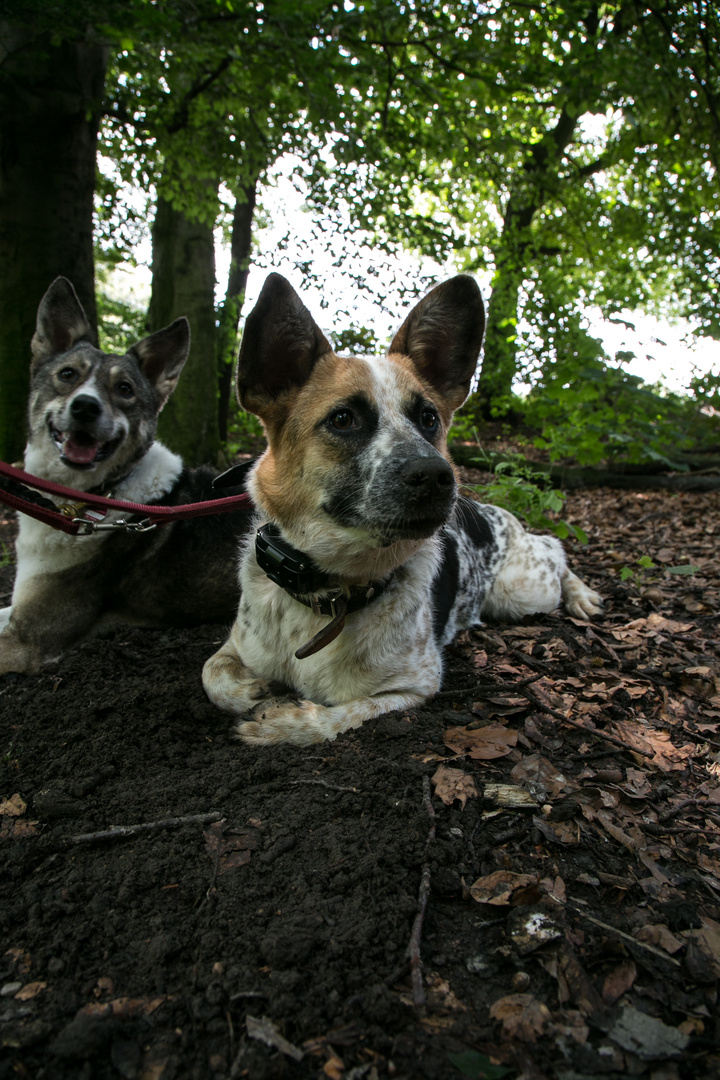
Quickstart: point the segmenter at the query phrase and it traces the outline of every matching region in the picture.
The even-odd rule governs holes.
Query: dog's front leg
[[[269,686],[267,682],[257,678],[241,659],[232,641],[232,636],[204,665],[202,675],[203,686],[210,701],[221,710],[236,715],[248,712],[258,700],[269,695]]]
[[[334,739],[341,733],[360,727],[365,721],[379,716],[396,709],[405,709],[422,704],[429,695],[411,690],[395,690],[333,706],[323,706],[307,700],[301,701],[276,700],[257,706],[254,711],[254,720],[238,724],[235,730],[238,737],[249,744],[266,745],[278,742],[285,742],[303,746]]]
[[[61,574],[33,579],[26,584],[21,597],[13,606],[0,612],[0,674],[11,672],[34,674],[38,672],[44,664],[59,658],[65,650],[88,634],[100,615],[101,599],[91,574],[81,578],[74,571]],[[7,613],[8,619],[4,625],[2,620]]]

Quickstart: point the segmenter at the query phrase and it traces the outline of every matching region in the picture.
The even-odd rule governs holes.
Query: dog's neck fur
[[[363,530],[337,526],[331,519],[306,521],[301,524],[280,521],[263,506],[262,491],[253,472],[249,478],[248,490],[259,512],[258,523],[262,524],[270,521],[277,525],[286,541],[306,555],[320,569],[332,578],[332,587],[357,585],[385,579],[415,555],[428,541],[423,539],[401,540],[385,547],[370,546],[367,533]]]

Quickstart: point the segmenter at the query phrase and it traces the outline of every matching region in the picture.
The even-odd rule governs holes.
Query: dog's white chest
[[[432,631],[432,611],[427,590],[414,582],[412,570],[400,588],[391,589],[377,601],[347,617],[344,629],[336,639],[320,651],[302,660],[295,658],[294,652],[328,624],[330,617],[318,616],[273,584],[253,566],[242,575],[243,594],[237,619],[231,637],[244,663],[258,676],[287,684],[304,697],[325,704],[334,704],[384,692],[402,685],[422,686],[425,693],[433,693],[440,683],[441,659]]]

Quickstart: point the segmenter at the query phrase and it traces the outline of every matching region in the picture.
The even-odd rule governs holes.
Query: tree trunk
[[[233,367],[237,352],[237,330],[244,299],[249,270],[252,244],[252,226],[257,194],[257,179],[253,184],[244,188],[244,201],[237,199],[234,212],[231,241],[231,263],[225,300],[220,312],[217,341],[217,359],[219,388],[218,417],[220,441],[224,444],[228,440],[228,415],[231,392]]]
[[[96,147],[106,66],[106,49],[77,40],[53,44],[49,35],[33,35],[30,31],[0,24],[3,49],[0,53],[0,457],[10,461],[22,455],[25,439],[25,422],[29,377],[29,349],[39,301],[55,277],[62,274],[71,280],[94,329],[96,325],[93,252],[93,196],[95,187]]]
[[[148,330],[153,333],[183,314],[190,320],[191,344],[189,357],[177,387],[161,414],[158,429],[160,437],[190,465],[216,461],[220,447],[217,414],[215,283],[214,239],[212,226],[189,218],[161,196],[158,200],[152,235],[153,245],[152,291],[148,317]]]
[[[544,206],[549,192],[557,190],[559,185],[559,168],[566,150],[575,136],[580,108],[566,101],[553,128],[545,133],[542,139],[528,148],[528,155],[523,170],[508,199],[500,242],[495,261],[496,267],[489,306],[484,358],[478,388],[480,411],[485,418],[507,414],[512,384],[517,367],[515,338],[518,314],[518,300],[528,261],[527,255],[532,243],[532,223],[535,216]],[[595,34],[597,11],[594,7],[585,21]],[[595,47],[590,43],[586,48],[591,51]]]
[[[516,194],[510,197],[506,210],[500,242],[495,261],[496,265],[489,305],[482,366],[478,384],[477,399],[482,415],[488,420],[496,410],[501,415],[507,414],[516,368],[516,340],[519,296],[527,260],[526,253],[531,242],[530,227],[534,215],[542,206],[539,190],[533,200],[527,191],[522,201]]]

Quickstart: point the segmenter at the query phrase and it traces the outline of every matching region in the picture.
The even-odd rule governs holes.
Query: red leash
[[[98,530],[121,528],[132,531],[143,532],[173,521],[215,514],[252,506],[251,498],[247,493],[178,506],[164,506],[129,502],[75,490],[37,477],[0,461],[0,476],[7,476],[22,490],[20,494],[5,490],[0,484],[0,501],[44,523],[71,535],[87,535]],[[141,521],[120,520],[106,524],[81,514],[92,512],[91,507],[98,507],[106,511],[111,509],[124,511],[129,515],[142,515]],[[40,504],[25,496],[25,485],[67,499],[67,503],[55,510]],[[97,519],[106,516],[97,514]]]

